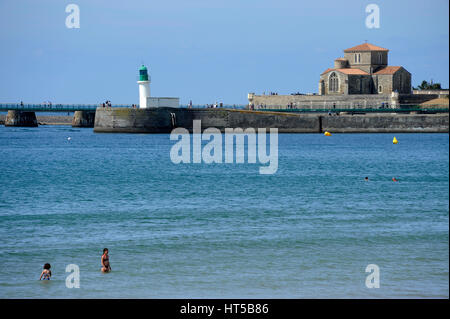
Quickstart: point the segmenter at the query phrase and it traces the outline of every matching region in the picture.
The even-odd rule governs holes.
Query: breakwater
[[[90,111],[75,111],[73,118],[71,123],[73,127],[94,127],[95,113],[96,112]]]
[[[12,126],[25,127],[45,125],[70,125],[73,127],[94,127],[95,111],[75,111],[73,116],[69,115],[35,115],[35,112],[30,112],[18,111],[14,110],[9,113],[5,115],[0,114],[0,125]]]
[[[36,117],[38,125],[72,125],[73,117],[74,116],[60,115],[36,115]],[[0,115],[0,125],[5,125],[6,115]]]
[[[4,125],[7,126],[12,126],[33,127],[37,127],[38,125],[37,119],[35,113],[33,112],[28,112],[12,110],[9,110],[4,121]]]
[[[394,113],[386,114],[360,114],[356,115],[346,114],[337,116],[325,114],[303,114],[225,109],[195,109],[173,108],[157,108],[141,109],[119,108],[108,109],[97,108],[95,118],[94,131],[106,133],[168,133],[176,127],[183,127],[192,132],[193,120],[201,120],[201,130],[211,127],[219,128],[223,133],[225,128],[278,128],[279,133],[321,133],[326,131],[342,133],[413,132],[421,132],[440,133],[449,132],[449,118],[448,113],[438,114],[398,114]]]

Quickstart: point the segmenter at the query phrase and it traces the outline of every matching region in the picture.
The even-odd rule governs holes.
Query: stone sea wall
[[[449,132],[449,120],[448,113],[440,114],[371,114],[330,116],[326,114],[299,114],[275,112],[221,109],[196,109],[162,108],[138,109],[118,108],[108,109],[98,108],[96,112],[94,131],[108,133],[170,133],[175,127],[183,127],[192,132],[193,120],[201,120],[202,131],[210,126],[217,128],[223,132],[225,128],[278,128],[279,133],[321,133],[326,131],[343,133],[364,132]]]
[[[400,94],[396,93],[386,94],[371,94],[329,95],[257,95],[250,93],[248,96],[249,103],[256,109],[286,109],[290,108],[309,109],[350,109],[379,108],[382,106],[387,107],[397,107],[400,105],[417,105],[440,96],[437,94]]]
[[[448,114],[370,114],[360,115],[322,116],[322,131],[328,131],[336,133],[398,133],[402,132],[407,133],[440,133],[449,132],[449,118]]]

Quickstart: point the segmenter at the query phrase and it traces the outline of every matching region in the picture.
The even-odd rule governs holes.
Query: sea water
[[[278,171],[273,175],[259,175],[260,164],[174,164],[170,159],[170,150],[174,143],[167,134],[95,134],[92,129],[57,126],[42,126],[38,128],[0,127],[0,298],[449,298],[449,134],[396,134],[399,144],[392,144],[393,134],[334,134],[330,138],[319,134],[279,134],[278,139]],[[80,288],[68,288],[66,266],[76,264],[80,271]],[[379,267],[379,288],[368,288],[366,267],[373,263]],[[100,257],[105,246],[109,249],[112,273],[101,273]],[[52,280],[44,282],[38,280],[44,264],[51,263]]]

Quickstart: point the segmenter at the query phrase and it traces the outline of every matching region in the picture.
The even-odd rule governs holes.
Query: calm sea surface
[[[42,126],[38,128],[8,128],[1,126],[0,134],[0,298],[7,298],[298,298],[449,298],[449,134],[395,134],[400,144],[392,145],[393,134],[335,134],[329,138],[319,134],[279,134],[279,168],[275,175],[259,175],[260,164],[172,164],[169,154],[173,144],[168,135],[95,134],[92,130],[58,126]],[[71,263],[80,267],[80,289],[66,289],[66,267]],[[380,289],[366,289],[366,267],[374,263],[380,268]],[[112,273],[100,273],[100,256],[104,247],[109,247]],[[51,263],[53,276],[50,282],[37,281],[45,262]],[[399,183],[390,181],[395,175]]]

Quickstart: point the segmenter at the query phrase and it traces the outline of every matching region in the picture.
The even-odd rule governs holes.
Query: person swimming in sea
[[[398,182],[398,181],[394,176],[392,179],[393,182]]]
[[[367,177],[364,178],[365,181],[369,181],[369,178]]]
[[[102,267],[101,271],[106,273],[111,271],[111,267],[109,261],[108,249],[106,248],[103,249],[103,254],[101,258],[101,263]]]
[[[39,280],[50,280],[51,276],[51,269],[50,271],[51,265],[48,263],[47,263],[43,266],[43,270],[40,276]]]

